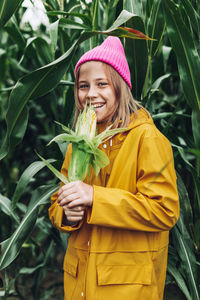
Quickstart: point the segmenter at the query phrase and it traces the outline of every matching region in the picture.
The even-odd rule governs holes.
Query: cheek
[[[118,104],[116,99],[113,95],[112,93],[109,98],[110,99],[109,102],[109,107],[113,110],[115,110],[117,106],[117,104]]]
[[[83,105],[85,97],[85,93],[84,92],[80,92],[79,90],[78,94],[78,98],[79,100]]]

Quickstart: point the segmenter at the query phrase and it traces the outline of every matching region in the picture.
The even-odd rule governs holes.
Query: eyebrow
[[[103,80],[107,80],[107,78],[105,77],[103,78],[96,78],[97,81]]]
[[[108,80],[108,78],[104,77],[106,78],[97,78],[94,80],[99,81],[104,80]],[[81,83],[84,82],[89,82],[86,80],[82,80],[77,82]]]

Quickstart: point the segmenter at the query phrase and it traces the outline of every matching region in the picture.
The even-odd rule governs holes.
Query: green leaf
[[[138,40],[140,41],[136,40],[127,39],[125,45],[125,51],[127,55],[127,59],[130,67],[132,82],[133,90],[133,94],[136,99],[140,100],[141,98],[142,91],[145,80],[147,70],[148,60],[148,54],[147,43],[146,41]],[[144,25],[142,19],[138,17],[136,17],[131,20],[127,22],[127,26],[130,26],[135,28],[143,32],[144,32]]]
[[[148,62],[146,75],[144,85],[143,87],[142,98],[145,98],[147,94],[148,87],[151,86],[152,82],[152,73],[151,75],[152,67],[152,59],[155,55],[160,47],[163,35],[165,28],[165,24],[163,16],[161,9],[161,2],[160,0],[158,1],[152,1],[151,4],[147,1],[147,6],[149,6],[148,9],[150,9],[147,25],[147,30],[148,34],[150,34],[153,39],[156,39],[156,41],[149,41],[148,44]]]
[[[136,41],[131,39],[127,39],[125,43],[125,50],[130,69],[131,75],[132,73],[132,78],[133,94],[136,99],[140,100],[145,79],[147,70],[148,59],[148,55],[147,42],[145,41]],[[141,16],[142,12],[141,4],[137,1],[124,1],[124,8],[129,10],[132,14],[138,14],[139,16],[136,15],[127,21],[126,26],[136,29],[142,32],[145,32],[145,28],[143,20]]]
[[[195,190],[196,200],[193,205],[195,214],[197,215],[197,219],[199,217],[200,213],[200,178],[197,174],[196,170],[192,169],[191,168],[191,173],[193,178],[194,186]]]
[[[1,0],[0,3],[0,28],[2,28],[7,22],[14,13],[18,7],[19,6],[20,6],[23,1],[24,0],[15,0],[9,1],[5,0]]]
[[[153,120],[165,119],[166,118],[170,117],[174,115],[174,112],[160,112],[162,113],[158,113],[154,115],[154,113],[152,116]],[[181,118],[182,115],[177,113],[176,116],[179,116],[179,114]]]
[[[8,266],[16,257],[18,255],[21,248],[23,244],[32,230],[37,218],[39,206],[48,203],[49,199],[50,196],[56,191],[57,187],[49,187],[42,195],[38,195],[38,194],[37,190],[36,192],[33,196],[31,201],[28,207],[25,215],[21,222],[15,231],[10,238],[5,241],[1,243],[2,249],[2,254],[0,260],[0,269],[2,269]]]
[[[0,259],[0,270],[1,270],[7,267],[8,265],[12,263],[19,253],[23,244],[26,240],[30,234],[34,226],[37,219],[38,214],[39,206],[48,203],[50,196],[59,188],[54,186],[55,187],[48,187],[43,193],[39,192],[34,193],[30,203],[27,209],[26,213],[21,222],[13,234],[6,240],[1,243],[2,251],[2,253]]]
[[[72,135],[75,135],[75,132],[69,128],[57,121],[54,122],[59,125],[60,125],[63,130],[68,133]]]
[[[21,108],[23,109],[19,113],[18,109],[20,108],[15,107],[16,111],[14,112],[12,108],[10,112],[14,115],[8,118],[10,119],[7,122],[7,131],[4,139],[2,143],[2,146],[0,150],[0,160],[5,157],[8,153],[10,149],[14,148],[21,140],[23,137],[25,133],[28,122],[28,111],[26,106]],[[15,122],[13,127],[9,126],[14,122]],[[16,115],[18,111],[19,114],[20,115]],[[13,118],[13,119],[10,118],[14,117]]]
[[[196,149],[191,148],[187,149],[188,151],[189,152],[190,152],[199,157],[200,157],[200,149]]]
[[[92,20],[92,25],[91,29],[92,31],[96,31],[99,30],[99,11],[100,13],[99,6],[99,0],[95,0],[93,1],[92,2],[91,10]],[[95,36],[91,38],[90,43],[90,49],[95,48],[93,47],[97,46],[98,42],[97,36]]]
[[[64,142],[72,142],[79,143],[80,141],[84,141],[84,139],[85,141],[84,136],[80,135],[82,136],[77,136],[73,134],[69,134],[63,133],[64,134],[60,134],[53,138],[48,144],[49,145],[53,142],[61,141]],[[86,138],[87,140],[87,136],[85,136]]]
[[[69,86],[73,86],[76,84],[74,82],[63,80],[62,79],[59,83],[59,85]]]
[[[59,20],[55,21],[54,23],[50,24],[49,28],[49,32],[51,41],[51,51],[54,59],[55,56],[56,48],[57,47],[58,33]]]
[[[7,52],[3,49],[0,48],[0,82],[5,82],[6,73],[7,59]],[[1,92],[6,89],[1,89],[0,92]]]
[[[40,65],[42,65],[47,64],[51,62],[53,58],[53,54],[50,50],[49,47],[49,43],[45,38],[41,37],[32,37],[34,38],[30,38],[27,40],[27,44],[24,52],[24,56],[21,58],[20,63],[21,63],[25,56],[28,56],[32,58],[33,59],[34,57],[36,61],[39,61]]]
[[[168,46],[163,45],[162,48],[163,58],[164,70],[165,74],[167,70],[167,65],[170,54],[172,50],[172,48]]]
[[[87,15],[78,13],[76,12],[72,12],[56,11],[49,11],[48,13],[47,11],[47,15],[54,16],[60,15],[69,16],[73,16],[79,18],[83,21],[83,24],[89,28],[92,28],[92,24],[90,19]]]
[[[198,300],[200,296],[197,278],[198,278],[197,271],[197,263],[196,258],[194,254],[194,250],[192,250],[189,246],[189,241],[188,239],[183,237],[186,231],[187,233],[186,227],[183,233],[178,228],[178,222],[177,224],[173,229],[173,236],[174,242],[176,246],[177,251],[181,259],[181,260],[186,276],[192,297],[192,300]]]
[[[96,177],[99,173],[101,168],[103,168],[108,165],[110,161],[107,155],[101,150],[97,148],[94,154],[94,158],[92,162],[92,165],[94,169]]]
[[[19,199],[26,189],[27,186],[30,181],[35,175],[38,172],[46,165],[45,163],[40,161],[35,161],[37,162],[34,162],[24,171],[19,180],[15,190],[14,194],[12,198],[12,210],[14,210]],[[53,160],[48,160],[48,162],[54,162],[55,160],[51,159]]]
[[[48,160],[46,160],[36,152],[36,153],[38,156],[44,163],[53,173],[57,178],[65,184],[67,184],[69,182],[65,176],[61,173],[54,167],[52,167],[54,166],[50,164]]]
[[[93,15],[92,20],[92,29],[93,31],[98,30],[98,16],[99,8],[98,10],[99,4],[99,0],[94,0],[93,3],[93,8],[92,17]]]
[[[54,242],[53,239],[50,243],[50,244],[48,248],[45,256],[42,262],[42,263],[39,264],[34,267],[22,267],[19,272],[20,275],[25,274],[23,275],[28,275],[32,274],[38,270],[39,269],[43,267],[45,267],[50,255],[52,255],[52,251],[54,246]]]
[[[122,37],[126,37],[131,39],[144,40],[151,40],[151,38],[150,38],[142,33],[142,32],[135,29],[133,29],[129,27],[119,27],[114,30],[110,31],[102,31],[97,33],[102,33],[114,36]]]
[[[1,210],[10,217],[18,224],[19,224],[19,220],[18,216],[14,213],[13,212],[11,208],[11,201],[6,197],[0,194],[0,210]]]
[[[200,80],[199,82],[200,74],[200,61],[198,53],[196,48],[194,42],[192,34],[187,27],[183,21],[179,12],[179,6],[175,4],[172,0],[163,0],[163,5],[165,17],[167,25],[167,30],[172,47],[176,54],[178,64],[179,74],[183,88],[184,93],[189,105],[194,109],[200,110]]]
[[[32,37],[27,40],[26,46],[24,50],[24,54],[21,58],[19,64],[21,64],[25,57],[26,58],[28,57],[35,60],[37,62],[39,62],[39,65],[43,65],[51,62],[53,58],[54,54],[52,51],[49,50],[53,48],[51,46],[50,48],[48,41],[42,37]]]
[[[196,109],[193,109],[192,114],[192,128],[195,144],[196,148],[200,149],[200,110]]]
[[[191,233],[193,225],[193,215],[192,208],[187,190],[179,173],[177,171],[177,182],[179,198],[180,202],[180,206],[181,216],[183,219],[183,221],[189,232]]]
[[[77,22],[73,20],[67,19],[62,18],[61,20],[60,18],[59,25],[64,28],[75,29],[86,30],[89,28],[84,24],[82,24]]]
[[[195,145],[197,149],[200,149],[200,109],[193,109],[192,114],[192,130],[195,143]],[[200,159],[198,156],[197,161],[197,175],[199,175],[200,177]]]
[[[176,145],[172,143],[171,144],[172,146],[176,148],[177,148],[178,151],[181,157],[187,165],[191,167],[192,169],[193,167],[193,166],[188,159],[186,155],[185,150],[183,147]]]
[[[198,252],[198,249],[200,249],[200,219],[197,219],[194,227],[194,235],[195,247]]]
[[[107,30],[104,32],[110,33],[114,30],[121,26],[121,25],[125,23],[130,19],[135,16],[136,16],[136,15],[132,13],[127,11],[128,10],[122,10],[119,16],[118,17],[114,22],[111,27]]]
[[[190,0],[181,0],[181,2],[184,7],[190,22],[191,22],[192,27],[193,29],[196,33],[199,38],[199,21],[198,23],[199,16],[197,12],[194,8]]]
[[[133,13],[143,18],[143,10],[142,1],[134,0],[124,0],[123,3],[123,8],[128,11]]]
[[[152,85],[149,91],[147,92],[151,94],[152,94],[159,89],[162,83],[165,79],[169,78],[171,74],[166,74],[162,76],[157,79],[156,80]]]
[[[41,64],[42,65],[47,64],[51,62],[53,58],[53,55],[51,51],[50,50],[49,44],[44,38],[40,37],[39,37],[35,39],[33,45],[34,43],[34,48],[37,54],[39,60]]]
[[[162,39],[165,29],[165,23],[162,10],[161,7],[161,0],[157,0],[159,1],[153,1],[152,8],[151,6],[150,16],[148,20],[148,25],[147,32],[149,36],[150,36],[157,41],[150,41],[148,42],[149,46],[149,54],[151,57],[155,55],[157,52],[161,44]]]
[[[167,269],[170,274],[172,275],[180,289],[184,294],[186,296],[187,300],[192,300],[190,293],[188,289],[185,281],[183,277],[177,268],[170,259],[170,257],[169,255]]]
[[[16,18],[12,17],[11,19],[5,27],[4,29],[6,30],[11,38],[18,46],[20,50],[24,50],[24,49],[26,42],[24,37],[21,31],[20,30],[19,26],[17,24]]]
[[[29,73],[30,72],[29,70],[24,68],[21,64],[21,60],[20,62],[18,61],[14,58],[9,58],[10,65],[11,63],[12,65],[13,70],[17,72],[18,71],[20,71],[20,73],[24,73],[24,75]],[[11,90],[15,87],[14,86],[9,88],[6,90]]]

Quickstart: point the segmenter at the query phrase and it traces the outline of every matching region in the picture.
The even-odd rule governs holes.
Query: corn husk
[[[111,138],[114,135],[125,130],[124,128],[111,129],[111,125],[107,127],[104,131],[97,135],[96,132],[96,125],[97,119],[96,114],[94,108],[90,105],[88,108],[86,104],[83,112],[80,112],[77,122],[76,129],[74,131],[63,125],[57,122],[61,126],[65,133],[59,135],[54,138],[50,141],[48,145],[56,141],[60,141],[65,142],[67,141],[72,143],[72,154],[68,170],[68,181],[74,181],[79,180],[83,181],[86,177],[90,175],[91,165],[93,168],[97,177],[101,168],[103,168],[109,164],[109,160],[107,156],[103,151],[98,148],[100,144]],[[51,169],[49,163],[45,165],[57,176],[57,177],[63,181],[58,175],[57,171],[56,169],[55,173],[52,167]],[[44,161],[45,163],[45,159],[40,157]]]

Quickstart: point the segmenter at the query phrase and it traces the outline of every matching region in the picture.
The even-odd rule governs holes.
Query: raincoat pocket
[[[97,281],[99,286],[106,285],[110,285],[117,284],[115,285],[124,284],[128,284],[147,285],[151,285],[152,279],[152,267],[150,264],[138,265],[134,264],[136,265],[98,265],[97,268]]]

